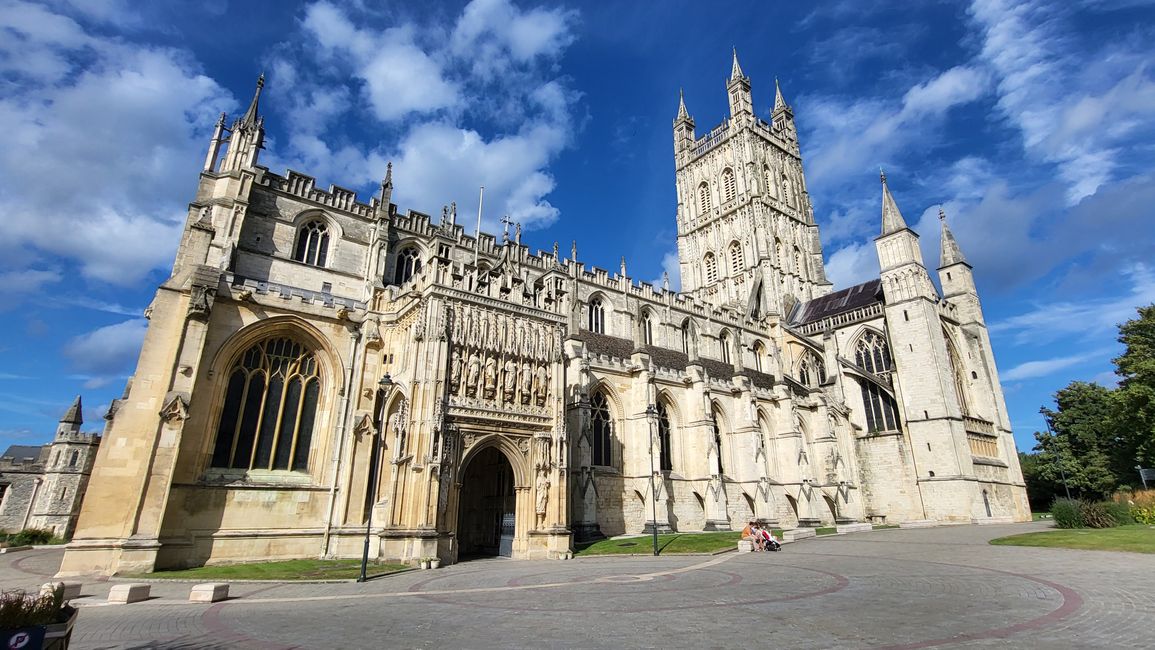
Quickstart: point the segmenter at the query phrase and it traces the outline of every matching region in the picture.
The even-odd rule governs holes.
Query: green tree
[[[1038,454],[1019,451],[1020,465],[1032,511],[1041,512],[1047,512],[1055,498],[1064,494],[1062,484],[1045,478],[1041,474],[1041,466]]]
[[[1119,438],[1117,433],[1116,402],[1111,390],[1094,383],[1073,382],[1056,393],[1057,410],[1041,409],[1049,424],[1050,432],[1036,432],[1038,476],[1041,481],[1063,485],[1063,474],[1073,497],[1102,498],[1114,492],[1118,484],[1117,457]]]
[[[1138,317],[1121,325],[1118,339],[1125,347],[1125,352],[1114,360],[1120,380],[1119,388],[1114,392],[1116,423],[1120,436],[1117,465],[1123,483],[1133,485],[1139,481],[1134,466],[1140,464],[1145,467],[1155,467],[1155,304],[1138,308]]]

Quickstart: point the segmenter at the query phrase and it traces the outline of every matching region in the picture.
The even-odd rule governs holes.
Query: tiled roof
[[[789,324],[797,326],[817,321],[827,317],[856,309],[877,302],[882,302],[883,296],[880,279],[875,279],[799,304],[792,313]]]
[[[4,457],[10,457],[19,462],[26,458],[39,459],[43,449],[43,446],[19,445],[11,445],[3,454]]]

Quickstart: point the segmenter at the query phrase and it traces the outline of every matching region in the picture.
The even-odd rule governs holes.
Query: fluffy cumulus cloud
[[[149,271],[171,262],[188,198],[188,179],[194,176],[214,113],[233,104],[229,95],[181,51],[155,46],[130,46],[118,39],[91,33],[71,17],[31,3],[8,2],[0,13],[0,72],[11,82],[0,97],[0,122],[6,125],[7,144],[0,152],[0,213],[0,252],[26,266],[43,256],[61,256],[77,263],[85,276],[107,282],[130,285]],[[104,5],[86,2],[89,11],[98,12]]]
[[[381,179],[388,161],[394,161],[395,200],[402,208],[437,214],[445,203],[456,202],[461,220],[469,224],[478,207],[479,188],[485,186],[486,228],[493,229],[504,214],[528,228],[541,227],[556,221],[559,211],[547,200],[556,185],[549,165],[573,139],[572,107],[579,97],[556,72],[559,59],[574,39],[575,12],[561,8],[519,8],[507,0],[474,0],[448,23],[393,22],[383,26],[349,8],[321,1],[308,7],[301,25],[308,39],[303,44],[286,44],[271,62],[273,98],[288,102],[293,113],[311,114],[304,121],[292,124],[283,142],[271,146],[270,165],[298,168],[345,186],[370,187]],[[342,139],[342,121],[359,119],[359,96],[373,121],[363,131],[382,133],[380,140],[366,144]]]
[[[105,377],[129,372],[140,350],[148,324],[146,319],[132,319],[99,328],[74,338],[65,345],[63,352],[77,371],[96,377]]]

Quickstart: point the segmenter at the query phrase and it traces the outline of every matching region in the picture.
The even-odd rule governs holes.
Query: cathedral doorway
[[[495,447],[488,447],[478,452],[469,462],[464,471],[460,491],[458,524],[459,558],[495,556],[512,557],[516,525],[516,501],[513,469],[505,454]]]

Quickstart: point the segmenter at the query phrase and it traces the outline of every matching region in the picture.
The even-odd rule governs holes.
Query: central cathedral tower
[[[829,293],[831,286],[825,275],[819,234],[806,187],[793,113],[776,84],[775,102],[769,123],[754,115],[750,79],[743,74],[735,51],[727,87],[730,117],[699,139],[682,96],[673,126],[677,193],[678,250],[683,291],[713,305],[737,308],[756,319],[772,312],[787,317],[794,304]]]

